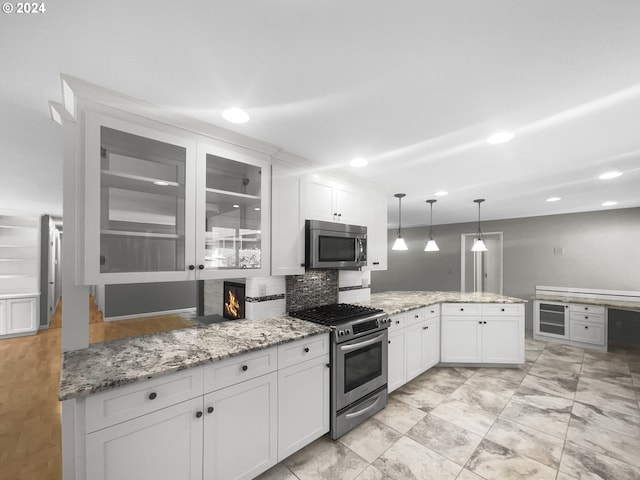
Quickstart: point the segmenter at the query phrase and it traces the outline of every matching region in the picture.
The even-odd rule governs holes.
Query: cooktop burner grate
[[[339,303],[341,304],[330,304],[292,312],[288,312],[290,316],[313,322],[331,326],[342,322],[382,312],[380,309],[358,305]]]

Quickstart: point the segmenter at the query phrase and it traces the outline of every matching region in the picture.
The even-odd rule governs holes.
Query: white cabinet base
[[[39,300],[37,296],[25,296],[16,298],[6,298],[0,299],[0,337],[11,337],[36,334],[38,328],[38,318],[39,312],[38,310]]]

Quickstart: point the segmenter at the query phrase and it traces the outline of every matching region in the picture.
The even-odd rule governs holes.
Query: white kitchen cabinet
[[[520,364],[524,362],[524,304],[446,304],[442,306],[441,335],[441,361],[447,363]]]
[[[84,136],[84,230],[83,284],[132,283],[155,281],[189,280],[269,274],[270,234],[269,197],[270,185],[269,157],[264,154],[149,120],[120,113],[98,113],[90,110],[85,113]]]
[[[202,396],[88,434],[86,441],[86,460],[87,478],[94,480],[202,480],[203,441]]]
[[[300,275],[305,273],[305,243],[304,218],[302,214],[301,201],[301,180],[294,172],[275,162],[272,166],[272,227],[271,232],[272,236],[271,275]]]
[[[273,372],[204,395],[204,480],[250,480],[277,463],[277,416],[278,388],[277,373]]]
[[[569,310],[570,340],[577,342],[600,346],[605,346],[605,326],[606,322],[605,317],[605,307],[596,305],[574,304],[569,304]]]
[[[361,207],[362,193],[359,188],[332,178],[319,175],[312,175],[304,180],[304,191],[305,219],[321,220],[360,225],[364,224],[361,214]]]
[[[412,310],[391,316],[391,322],[388,333],[389,337],[388,362],[388,388],[389,392],[393,391],[440,362],[440,334],[439,330],[440,316],[440,308],[436,305]]]
[[[545,301],[535,300],[533,306],[533,314],[534,338],[542,338],[569,339],[569,304],[561,302]]]
[[[329,431],[330,372],[329,363],[329,353],[288,367],[278,372],[278,462],[284,459]]]
[[[442,332],[441,341],[441,361],[447,363],[480,363],[482,359],[482,348],[480,332],[481,326],[481,322],[479,317],[445,315],[443,313],[441,325]]]
[[[364,270],[375,271],[387,270],[388,260],[387,261],[388,247],[387,224],[387,203],[384,191],[376,190],[368,190],[364,196],[366,208],[364,209],[366,217],[367,235],[367,266],[363,268]]]
[[[33,334],[38,330],[39,296],[21,296],[16,298],[7,297],[0,301],[0,335],[14,336]]]
[[[2,335],[6,334],[6,300],[0,300],[0,335]]]
[[[388,393],[392,392],[406,383],[406,367],[405,352],[406,348],[405,341],[405,329],[394,329],[390,326],[388,334]],[[392,316],[393,321],[396,316]]]

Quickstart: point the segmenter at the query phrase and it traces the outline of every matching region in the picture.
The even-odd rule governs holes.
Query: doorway
[[[478,233],[461,234],[461,292],[485,292],[503,294],[503,232],[482,233],[484,242],[487,248],[487,252],[471,252],[474,240]]]

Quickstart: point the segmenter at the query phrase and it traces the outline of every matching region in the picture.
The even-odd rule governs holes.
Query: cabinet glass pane
[[[205,269],[256,269],[261,267],[261,211],[262,207],[261,190],[261,168],[210,154],[206,154],[206,195],[205,232]]]
[[[562,305],[544,304],[540,304],[539,323],[540,332],[548,333],[558,335],[565,335],[565,307]]]
[[[127,272],[178,271],[185,270],[185,233],[184,229],[185,209],[185,184],[186,148],[108,128],[103,126],[100,131],[101,136],[100,255],[100,273]]]

